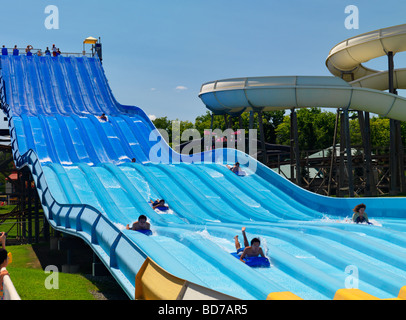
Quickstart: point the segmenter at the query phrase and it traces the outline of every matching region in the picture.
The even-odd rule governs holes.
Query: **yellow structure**
[[[147,257],[136,276],[135,289],[135,299],[144,300],[238,300],[238,299],[196,284],[190,282],[186,280],[177,277],[171,274],[162,268],[151,259]]]
[[[267,300],[304,300],[291,292],[287,291],[285,292],[274,292],[269,294],[267,298]]]
[[[85,46],[85,44],[92,44],[92,45],[96,44],[98,40],[96,38],[92,37],[87,37],[83,42],[83,55],[87,54],[86,53]]]
[[[394,298],[384,299],[380,299],[361,290],[357,289],[343,289],[337,290],[337,291],[334,297],[334,300],[406,300],[406,286],[405,286],[400,289],[398,296],[399,297]]]

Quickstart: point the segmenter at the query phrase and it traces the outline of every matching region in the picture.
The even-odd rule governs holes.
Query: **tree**
[[[284,116],[284,110],[276,110],[278,111],[263,112],[263,123],[265,139],[266,143],[276,143],[276,129],[283,120]],[[197,117],[195,121],[195,127],[199,132],[203,136],[205,129],[210,129],[211,121],[211,114],[208,110],[206,114]],[[232,117],[232,123],[231,127],[235,132],[239,129],[244,129],[247,131],[249,130],[250,112],[245,112],[241,114],[241,122],[242,126],[240,126],[240,122],[238,117]],[[223,115],[214,115],[213,120],[213,130],[217,128],[223,130],[227,128]],[[253,126],[254,130],[258,128],[258,114],[254,113]],[[260,133],[258,129],[258,139],[260,138],[259,135]]]
[[[332,145],[333,141],[336,114],[331,112],[323,111],[319,108],[303,108],[297,110],[297,121],[298,125],[299,147],[300,150],[312,150],[328,148]],[[290,116],[285,116],[276,129],[276,142],[280,144],[290,145],[290,132],[291,128],[290,123]]]
[[[169,141],[166,142],[171,146],[173,141],[180,141],[180,143],[185,142],[181,140],[181,136],[184,131],[188,129],[193,129],[194,127],[193,123],[189,121],[179,121],[178,119],[174,120],[169,120],[166,116],[164,117],[156,118],[156,119],[152,121],[156,128],[159,129],[166,131]],[[179,125],[175,124],[174,121],[179,122]]]
[[[161,129],[166,131],[168,133],[169,141],[166,142],[169,144],[171,144],[172,138],[172,121],[170,120],[165,116],[165,117],[156,118],[156,119],[152,121],[154,125],[157,129]]]
[[[332,112],[319,108],[302,108],[297,110],[299,145],[299,150],[314,150],[327,148],[331,146],[333,142],[336,114]],[[266,143],[274,143],[286,145],[290,145],[290,115],[286,115],[284,110],[263,112],[263,124]],[[375,116],[370,118],[371,144],[373,148],[384,146],[389,147],[390,138],[389,129],[389,119]],[[204,130],[210,129],[211,121],[211,114],[208,110],[206,113],[200,116],[196,117],[194,125],[191,121],[179,121],[180,135],[187,129],[196,129],[202,138],[204,135]],[[173,121],[166,117],[156,118],[153,122],[156,127],[165,130],[168,134],[169,138],[168,142],[171,146],[173,141],[179,141],[180,136],[173,133]],[[362,145],[362,137],[358,119],[355,114],[351,114],[350,119],[350,137],[352,145]],[[231,126],[234,131],[241,129],[249,130],[249,112],[244,112],[241,116],[241,120],[242,128],[240,128],[240,122],[238,117],[231,117]],[[227,127],[223,115],[214,115],[213,120],[213,129],[217,128],[223,130]],[[401,127],[403,140],[403,144],[406,145],[406,122],[402,122]],[[258,114],[255,112],[253,127],[258,128]],[[338,144],[340,140],[340,122],[339,125],[336,140]],[[184,136],[185,140],[193,138]],[[258,129],[258,140],[260,134]]]
[[[284,121],[284,116],[285,110],[276,110],[278,111],[263,112],[263,124],[265,137],[265,141],[268,143],[275,144],[277,143],[277,137],[276,130],[280,124]]]
[[[387,118],[376,117],[372,117],[370,121],[371,143],[371,144],[373,148],[386,146],[389,147],[390,143],[390,120]]]

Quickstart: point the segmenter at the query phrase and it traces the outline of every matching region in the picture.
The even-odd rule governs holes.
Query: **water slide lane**
[[[51,162],[51,156],[49,153],[48,149],[54,146],[47,146],[45,141],[45,137],[41,127],[40,120],[38,117],[32,116],[26,116],[24,113],[21,117],[23,121],[24,128],[24,132],[26,136],[27,140],[27,146],[28,148],[36,151],[41,161],[46,162]],[[29,150],[24,150],[27,151]]]
[[[86,111],[84,106],[84,102],[81,94],[80,93],[79,85],[76,73],[73,69],[72,64],[72,57],[67,57],[60,60],[61,70],[65,85],[66,85],[68,96],[68,102],[66,103],[72,106],[72,110],[74,114],[80,114]]]
[[[36,106],[36,113],[41,113],[52,114],[59,113],[60,109],[57,108],[57,100],[56,96],[57,92],[55,92],[57,83],[56,85],[55,80],[52,75],[50,70],[52,66],[49,62],[49,59],[45,58],[46,59],[39,59],[39,73],[41,76],[41,80],[40,85],[42,85],[44,94],[45,101],[45,105]]]
[[[195,215],[200,217],[206,221],[221,221],[232,222],[246,220],[244,216],[240,215],[236,210],[229,206],[227,202],[224,201],[222,196],[213,191],[211,187],[205,183],[197,176],[188,170],[179,165],[174,166],[170,165],[171,166],[156,166],[157,168],[165,173],[170,181],[177,182],[178,188],[180,188],[183,195],[181,199],[189,199],[192,213]]]
[[[24,153],[29,150],[33,143],[28,141],[29,137],[30,138],[32,139],[32,135],[30,133],[29,135],[25,133],[26,127],[25,129],[25,124],[22,118],[20,117],[16,117],[16,116],[13,118],[14,128],[12,129],[15,133],[18,146],[22,153]]]
[[[282,203],[283,198],[278,197],[271,193],[269,189],[265,188],[260,188],[263,186],[255,183],[254,179],[250,179],[252,174],[239,176],[232,172],[227,167],[216,164],[212,165],[208,164],[203,166],[199,164],[198,168],[207,172],[213,177],[215,177],[219,180],[218,184],[224,186],[239,198],[244,199],[244,197],[249,197],[255,201],[253,205],[259,205],[274,215],[283,219],[306,220],[314,217],[304,214],[290,205],[291,204],[284,201]],[[215,172],[219,172],[218,176]],[[248,206],[250,204],[246,202]],[[212,172],[211,174],[208,170]]]
[[[144,152],[138,140],[130,128],[127,123],[123,118],[114,116],[109,116],[109,120],[113,125],[120,142],[121,142],[123,147],[126,151],[126,154],[129,156],[130,160],[135,157],[137,162],[143,162],[148,161],[148,157]]]
[[[70,95],[68,80],[65,76],[64,67],[64,62],[55,59],[50,61],[52,65],[50,70],[53,70],[53,76],[52,80],[57,84],[57,92],[59,96],[57,100],[58,104],[58,108],[62,111],[60,113],[65,115],[70,114],[75,111],[74,107],[73,107]]]
[[[55,129],[60,135],[58,139],[53,141],[61,141],[65,146],[69,156],[71,163],[75,163],[80,162],[91,163],[87,153],[83,153],[84,148],[82,140],[80,138],[75,140],[74,137],[75,135],[70,134],[67,123],[70,117],[57,114],[55,116],[55,120],[58,124],[55,124]]]
[[[238,216],[234,213],[235,218],[235,222],[243,223],[252,219],[262,221],[275,221],[279,219],[263,208],[254,200],[248,197],[245,193],[231,185],[224,184],[222,179],[219,183],[217,180],[222,178],[222,174],[218,174],[217,172],[211,173],[205,171],[206,166],[178,164],[194,174],[204,183],[217,194],[218,194],[225,204],[223,205],[224,211],[239,213]],[[232,191],[228,189],[232,187]],[[227,208],[231,208],[231,210]]]
[[[158,199],[165,199],[166,203],[168,203],[175,214],[174,217],[179,217],[178,223],[183,223],[187,222],[192,223],[204,223],[204,219],[201,218],[198,213],[202,210],[196,207],[192,199],[189,198],[176,183],[172,182],[163,172],[153,166],[143,166],[131,164],[127,165],[137,170],[141,174],[151,187],[155,189],[159,195]]]
[[[30,96],[28,103],[29,103],[29,109],[34,111],[36,106],[41,106],[43,103],[41,98],[42,96],[39,85],[40,83],[38,76],[38,74],[36,68],[37,64],[29,63],[23,59],[21,60],[26,70],[25,73],[27,76],[27,80],[29,84],[28,89],[27,87],[28,92],[27,92]]]
[[[112,142],[114,136],[109,136],[111,135],[106,134],[106,130],[108,130],[109,124],[102,120],[98,119],[99,118],[90,114],[87,118],[93,125],[94,130],[94,134],[90,136],[95,138],[95,142],[97,140],[103,148],[109,159],[104,162],[113,162],[120,161],[120,157],[123,156],[121,152],[123,150],[118,150],[113,147]]]
[[[95,121],[93,120],[99,121],[96,119],[90,119],[96,117],[91,115],[87,116],[80,116],[73,114],[71,116],[74,120],[79,129],[82,138],[84,142],[90,156],[94,163],[103,162],[107,162],[112,161],[105,147],[106,144],[108,147],[108,142],[104,142],[100,140],[100,135],[98,131],[99,127],[95,127]]]
[[[38,117],[40,121],[41,129],[44,135],[45,141],[49,151],[50,157],[52,162],[56,163],[60,163],[66,165],[71,164],[67,151],[66,147],[63,142],[59,129],[59,126],[54,117],[47,117],[43,115],[39,115]]]
[[[22,76],[16,77],[17,91],[17,99],[18,103],[21,107],[26,113],[30,114],[30,111],[28,107],[26,92],[27,93],[25,86],[26,82],[26,73],[23,72],[22,64],[21,62],[22,56],[17,56],[13,68],[14,72],[19,75],[24,75]]]
[[[147,144],[148,139],[143,135],[142,134],[142,125],[138,119],[138,117],[122,115],[120,115],[120,118],[126,122],[128,127],[138,143],[140,147],[140,151],[142,151],[140,159],[144,159],[145,161],[149,161],[149,157],[150,149],[148,143]]]

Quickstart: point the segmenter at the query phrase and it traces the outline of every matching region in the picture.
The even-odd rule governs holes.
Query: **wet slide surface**
[[[246,157],[237,150],[222,149],[223,160],[210,163],[193,163],[179,162],[159,163],[150,157],[152,148],[161,147],[162,153],[176,154],[152,132],[155,128],[144,112],[138,107],[121,105],[113,97],[100,62],[97,58],[1,56],[1,74],[5,81],[14,157],[18,167],[28,166],[33,176],[45,214],[54,228],[68,234],[82,238],[90,245],[130,297],[134,299],[135,277],[145,259],[149,257],[169,272],[181,278],[240,299],[266,299],[269,293],[289,291],[305,299],[332,299],[337,290],[344,288],[350,275],[357,271],[360,289],[379,298],[397,297],[401,287],[406,286],[406,231],[404,199],[334,199],[313,194],[299,188],[253,159],[254,169],[250,166],[243,167],[246,175],[238,176],[226,168],[225,163],[233,164],[237,156]],[[233,257],[235,234],[242,240],[241,226],[246,226],[248,238],[259,237],[263,248],[271,262],[271,268],[250,268]],[[367,203],[367,212],[374,225],[357,225],[350,222],[353,207],[360,202]],[[135,222],[140,214],[145,214],[152,226],[153,235],[149,236],[125,229],[126,225]],[[164,198],[170,207],[168,211],[152,210],[148,200]],[[103,113],[107,114],[108,121],[102,121],[97,117]],[[130,162],[135,156],[137,163]]]

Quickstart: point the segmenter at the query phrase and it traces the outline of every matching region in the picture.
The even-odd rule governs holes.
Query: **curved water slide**
[[[398,53],[406,50],[406,25],[400,25],[363,34],[344,41],[336,45],[330,52],[326,61],[327,68],[336,77],[316,76],[297,76],[255,77],[227,79],[214,81],[203,84],[199,95],[208,108],[216,113],[239,113],[244,111],[260,109],[264,111],[305,107],[346,108],[370,112],[398,120],[406,121],[406,98],[382,91],[388,89],[388,71],[375,71],[361,64],[373,59],[385,55],[389,52]],[[399,69],[394,71],[394,87],[400,89],[406,88],[406,69]]]
[[[326,66],[332,74],[339,77],[348,79],[352,86],[359,87],[363,87],[383,91],[388,89],[388,71],[379,71],[368,68],[362,64],[374,59],[386,55],[390,52],[394,54],[401,52],[406,51],[406,24],[404,24],[365,33],[348,39],[339,43],[332,48],[326,60]],[[400,89],[406,88],[406,77],[405,73],[406,69],[398,69],[394,71],[394,87]]]

